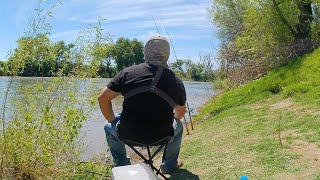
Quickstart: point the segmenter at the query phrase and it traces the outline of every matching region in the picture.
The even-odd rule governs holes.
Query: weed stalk
[[[283,146],[282,142],[281,131],[281,127],[282,113],[279,118],[278,125],[278,133],[279,143],[281,147]]]

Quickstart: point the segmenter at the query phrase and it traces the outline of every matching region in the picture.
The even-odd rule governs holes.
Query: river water
[[[103,128],[104,126],[105,120],[100,110],[98,108],[92,112],[92,114],[83,125],[83,126],[80,130],[80,136],[83,141],[84,150],[81,154],[82,159],[85,161],[89,160],[94,157],[101,158],[106,156],[107,152],[107,145],[105,141],[105,136]],[[215,93],[210,83],[204,82],[184,81],[184,83],[187,95],[187,101],[190,108],[191,116],[195,115],[203,104]],[[15,79],[15,80],[10,89],[11,92],[15,91],[16,87],[20,86],[33,84],[37,82],[47,82],[49,78],[37,78],[23,77],[19,77]],[[4,98],[4,93],[9,81],[9,77],[0,77],[0,103],[2,103]],[[122,96],[118,96],[113,102],[114,112],[121,112],[122,108],[121,107],[123,100]],[[107,78],[101,79],[94,79],[96,86],[100,88],[104,87],[111,79]],[[186,119],[189,119],[189,115],[186,113]]]

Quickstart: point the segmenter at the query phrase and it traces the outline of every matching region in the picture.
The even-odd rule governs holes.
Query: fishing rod
[[[177,61],[177,57],[176,54],[175,49],[172,43],[171,38],[167,30],[165,25],[164,24],[160,18],[162,24],[165,29],[169,39],[174,52],[174,54]],[[184,117],[183,117],[187,132],[187,135],[191,134],[189,132],[189,131],[187,123],[185,116],[184,114]],[[152,17],[153,21],[155,25],[159,35],[160,35],[160,32],[156,22],[153,16]],[[187,106],[189,113],[190,120],[191,122],[191,118],[188,104],[187,102]],[[193,131],[193,127],[192,125],[192,129]]]
[[[190,111],[191,112],[187,101],[187,107],[190,120],[192,130],[194,130],[193,124],[191,116],[191,115]]]
[[[170,42],[173,49],[174,54],[177,62],[177,59],[178,61],[175,49],[172,42],[171,38],[167,29],[163,22],[161,17],[160,16],[160,20],[168,36]],[[186,105],[187,103],[187,109],[189,116],[189,122],[190,120],[192,130],[194,129],[192,120],[190,110],[188,103],[187,101]],[[187,124],[185,116],[184,115],[184,120],[186,125],[187,133],[188,136],[189,134],[188,126]]]
[[[155,25],[159,35],[160,35],[160,32],[157,25],[156,20],[155,22],[153,15],[152,17],[153,21]]]
[[[188,136],[190,134],[189,131],[186,120],[185,116],[183,116],[184,122],[186,127],[187,133]]]

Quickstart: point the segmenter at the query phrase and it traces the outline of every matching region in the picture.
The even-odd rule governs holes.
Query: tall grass
[[[0,123],[2,128],[0,130],[1,134],[0,139],[0,164],[1,168],[0,179],[37,179],[60,178],[72,179],[91,178],[98,177],[102,178],[106,176],[108,166],[103,166],[102,164],[86,163],[80,163],[79,154],[81,147],[81,141],[78,141],[79,130],[90,114],[96,106],[97,89],[87,81],[87,77],[96,76],[99,64],[103,59],[102,55],[103,46],[110,42],[110,36],[103,34],[100,21],[97,25],[89,26],[88,29],[81,31],[76,43],[76,48],[71,53],[66,60],[76,64],[75,71],[72,75],[64,74],[66,67],[61,67],[56,78],[50,78],[46,82],[38,81],[33,84],[19,84],[19,79],[17,76],[27,62],[24,58],[14,58],[10,72],[11,76],[5,91],[1,109]],[[40,8],[36,10],[36,15],[31,21],[30,29],[25,35],[30,37],[34,37],[40,34],[50,35],[51,26],[48,22],[52,15],[52,9],[62,4],[57,0],[52,6],[44,1],[40,4]],[[16,57],[23,56],[23,54],[15,54]],[[50,7],[47,9],[41,9],[41,7]],[[44,56],[43,59],[50,58]],[[33,47],[37,47],[35,43]]]

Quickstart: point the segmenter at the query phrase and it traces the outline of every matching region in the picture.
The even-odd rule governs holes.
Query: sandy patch
[[[261,103],[255,103],[250,105],[249,104],[249,108],[253,110],[257,110],[262,108],[266,105],[264,105]]]
[[[285,110],[283,109],[290,111],[300,113],[309,114],[313,116],[319,116],[320,114],[320,110],[318,109],[311,109],[313,108],[303,106],[293,102],[291,99],[285,99],[273,104],[272,104],[270,109],[273,110]]]
[[[298,167],[302,167],[301,171],[297,173],[280,173],[276,175],[276,178],[285,180],[290,179],[309,179],[314,175],[315,175],[320,172],[320,149],[317,144],[313,143],[311,143],[301,140],[295,140],[284,151],[290,153],[298,154],[299,158],[293,162],[294,166]],[[296,134],[296,136],[300,136],[295,132],[290,132]]]
[[[285,99],[285,100],[280,101],[272,105],[271,106],[271,110],[275,110],[286,109],[292,106],[293,106],[294,103],[289,99]]]

